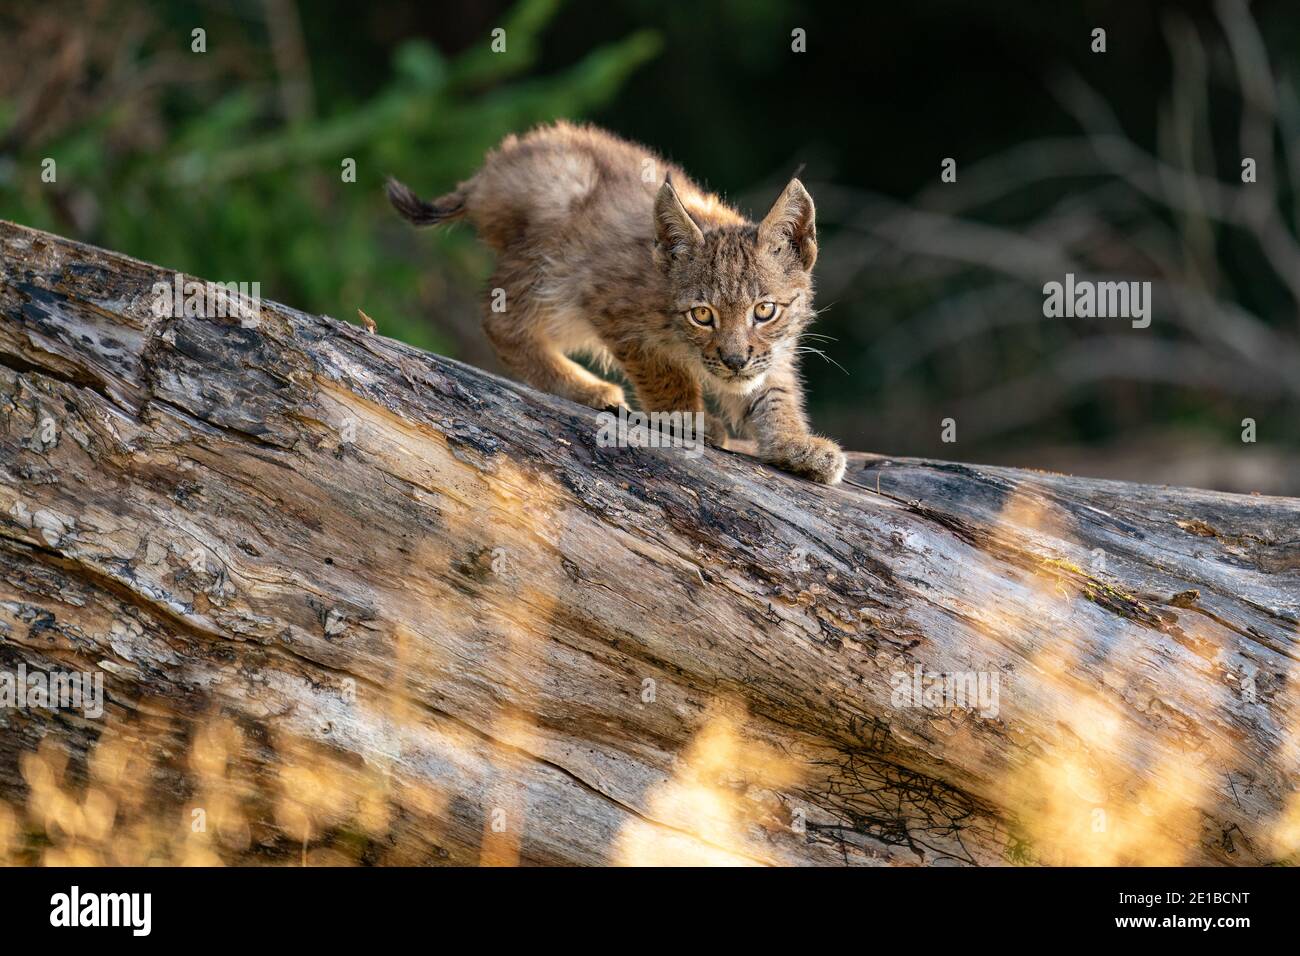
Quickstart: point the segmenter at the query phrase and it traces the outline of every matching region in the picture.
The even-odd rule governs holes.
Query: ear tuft
[[[778,249],[788,246],[794,253],[804,271],[811,271],[817,256],[815,209],[812,198],[798,178],[794,178],[788,184],[759,225],[760,241]]]
[[[703,241],[703,234],[685,208],[670,181],[666,179],[657,193],[654,210],[655,222],[656,255],[666,260],[676,258]]]

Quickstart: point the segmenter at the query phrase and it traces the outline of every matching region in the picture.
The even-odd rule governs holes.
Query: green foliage
[[[374,93],[351,103],[321,105],[316,116],[291,122],[278,115],[274,83],[229,84],[207,95],[168,96],[163,141],[154,149],[126,133],[134,114],[131,101],[111,102],[83,122],[34,145],[23,142],[0,169],[0,217],[78,237],[190,274],[219,281],[260,282],[262,295],[308,310],[354,320],[359,307],[375,318],[383,332],[428,348],[447,350],[423,314],[436,306],[423,286],[431,268],[459,272],[468,283],[482,277],[487,260],[465,231],[421,241],[390,211],[383,195],[383,178],[394,173],[428,196],[445,191],[471,172],[502,136],[557,117],[580,117],[610,101],[633,70],[658,52],[660,41],[653,32],[636,32],[619,42],[596,47],[568,69],[539,79],[533,72],[543,35],[561,0],[521,0],[505,20],[507,51],[492,52],[489,36],[450,62],[426,41],[408,41],[395,52],[390,75]],[[0,97],[0,139],[13,122],[14,105]],[[42,158],[57,160],[57,182],[40,182]],[[94,209],[81,231],[68,211],[79,203]],[[343,160],[356,160],[356,182],[343,182]],[[265,38],[248,52],[270,61]]]

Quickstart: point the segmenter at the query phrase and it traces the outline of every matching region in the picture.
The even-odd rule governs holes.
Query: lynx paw
[[[724,420],[715,414],[705,412],[705,420],[704,441],[713,448],[727,449],[729,435],[728,428]]]
[[[827,485],[834,485],[841,481],[846,467],[845,455],[834,441],[820,436],[809,435],[785,441],[772,448],[765,458],[768,462],[793,473]]]
[[[574,390],[568,397],[577,402],[598,409],[616,409],[621,406],[627,407],[627,402],[622,387],[605,381],[588,386],[583,386]]]

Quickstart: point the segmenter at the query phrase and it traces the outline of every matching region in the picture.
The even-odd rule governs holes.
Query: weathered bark
[[[734,453],[599,447],[595,413],[336,321],[264,303],[256,329],[231,319],[152,317],[152,284],[173,278],[160,268],[7,223],[0,230],[0,669],[102,671],[109,705],[102,719],[36,707],[0,709],[0,799],[10,807],[9,855],[18,859],[194,859],[572,863],[696,860],[782,863],[1275,862],[1296,853],[1300,502],[1091,480],[1007,469],[855,455],[843,487],[816,487]],[[893,683],[915,668],[998,676],[996,715],[953,706],[900,706]],[[216,821],[196,835],[195,808]]]

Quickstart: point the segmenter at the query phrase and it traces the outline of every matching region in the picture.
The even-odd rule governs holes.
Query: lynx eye
[[[702,327],[711,327],[714,323],[714,314],[712,309],[708,306],[696,306],[688,311],[687,315],[691,322]]]
[[[766,322],[775,318],[779,311],[778,307],[773,301],[764,301],[757,304],[752,311],[756,322]]]

